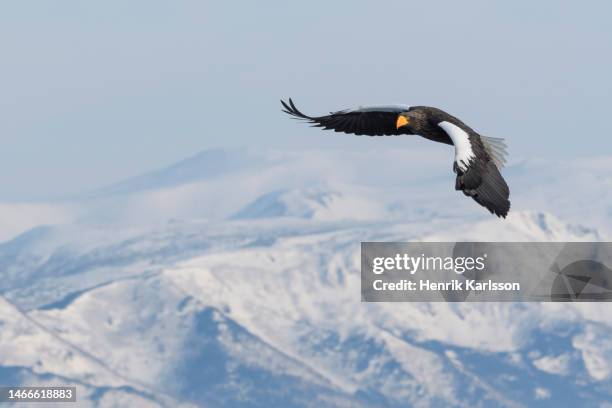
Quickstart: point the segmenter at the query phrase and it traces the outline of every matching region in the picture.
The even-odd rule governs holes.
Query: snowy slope
[[[452,240],[547,241],[605,240],[609,237],[608,164],[602,161],[581,162],[555,167],[551,163],[519,162],[506,171],[513,190],[513,211],[507,221],[497,220],[452,190],[452,175],[427,163],[433,174],[427,179],[414,171],[419,155],[412,152],[412,161],[400,161],[397,151],[374,152],[390,164],[376,175],[369,166],[373,152],[209,152],[177,165],[65,203],[56,203],[74,211],[51,225],[38,226],[0,245],[0,379],[20,384],[57,383],[78,384],[82,405],[107,406],[336,406],[340,407],[469,406],[552,406],[575,404],[592,407],[612,398],[612,341],[612,320],[605,304],[366,304],[360,302],[359,249],[360,241]],[[589,179],[576,185],[578,195],[570,200],[560,188],[577,173]],[[580,214],[582,200],[589,200],[589,214]],[[544,199],[547,194],[558,199],[551,203]]]

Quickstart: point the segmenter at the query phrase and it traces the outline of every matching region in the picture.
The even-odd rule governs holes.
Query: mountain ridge
[[[76,383],[85,406],[114,406],[126,401],[145,406],[269,406],[268,400],[284,406],[380,407],[423,406],[552,406],[572,402],[594,406],[611,397],[612,371],[599,363],[612,356],[612,344],[606,340],[612,330],[612,321],[601,304],[482,304],[360,303],[359,250],[361,241],[595,241],[608,239],[611,224],[607,204],[608,163],[602,162],[568,165],[543,162],[507,170],[512,190],[513,208],[505,221],[493,217],[454,191],[450,169],[413,153],[414,161],[400,161],[401,151],[377,152],[390,163],[384,167],[366,166],[372,153],[253,152],[268,159],[237,169],[214,168],[211,177],[194,178],[203,167],[189,164],[196,174],[179,172],[130,184],[119,194],[68,203],[71,216],[35,226],[0,243],[0,341],[0,371],[23,384],[38,384],[46,377],[58,383]],[[55,346],[55,338],[78,347],[93,358],[81,361],[66,347]],[[588,176],[568,197],[560,187]],[[116,375],[112,375],[91,361],[103,361]],[[433,170],[428,180],[418,180],[428,168]],[[24,322],[34,321],[48,336]],[[565,362],[574,369],[564,371],[557,361]]]

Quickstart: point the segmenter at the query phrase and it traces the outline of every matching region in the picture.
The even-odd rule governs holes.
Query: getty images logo
[[[377,275],[382,274],[388,271],[404,271],[413,275],[420,271],[452,271],[457,274],[461,274],[472,271],[481,271],[486,268],[485,261],[487,257],[486,253],[481,256],[450,256],[446,257],[438,256],[427,256],[424,254],[417,256],[412,256],[406,253],[401,254],[399,253],[392,257],[376,257],[372,259],[372,272]]]

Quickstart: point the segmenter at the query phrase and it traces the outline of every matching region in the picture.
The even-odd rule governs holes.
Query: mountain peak
[[[318,186],[304,188],[275,190],[260,196],[233,215],[230,219],[253,219],[283,217],[288,217],[319,220],[331,220],[354,219],[360,220],[380,218],[385,208],[354,191],[342,191],[324,187]]]

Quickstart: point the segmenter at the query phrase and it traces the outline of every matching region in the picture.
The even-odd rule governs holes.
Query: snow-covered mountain
[[[380,150],[373,152],[293,152],[246,150],[206,152],[171,167],[61,202],[39,204],[50,211],[35,224],[29,216],[20,229],[14,224],[0,248],[0,384],[77,384],[80,404],[98,406],[308,407],[551,406],[565,405],[598,406],[612,398],[612,319],[606,304],[496,304],[360,303],[359,249],[361,241],[456,240],[535,241],[590,241],[607,239],[612,226],[610,160],[596,159],[565,163],[552,160],[526,160],[511,164],[505,172],[512,189],[513,210],[506,221],[496,219],[453,189],[453,178],[446,154],[436,149],[426,152]],[[20,204],[5,204],[0,224],[8,221]]]

